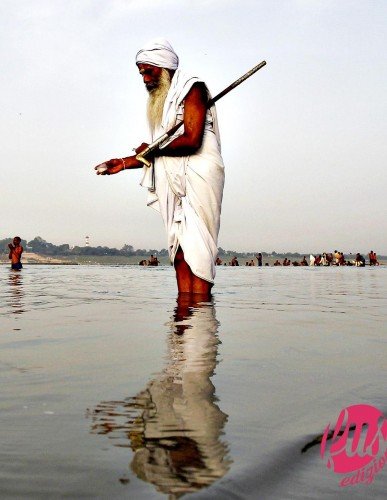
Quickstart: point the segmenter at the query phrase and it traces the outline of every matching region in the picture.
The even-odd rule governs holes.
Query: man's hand
[[[102,164],[95,167],[95,168],[97,175],[110,175],[115,174],[119,172],[124,169],[124,163],[122,159],[112,159],[105,162],[106,170],[102,171],[99,170],[99,168]]]
[[[146,143],[142,143],[140,146],[135,149],[136,154],[138,154],[145,150],[145,149],[150,145]]]
[[[143,168],[143,164],[137,160],[135,155],[127,157],[118,159],[113,159],[106,161],[106,162],[96,166],[95,168],[97,175],[112,175],[124,170],[139,168]],[[105,170],[103,169],[105,166]]]
[[[136,155],[136,159],[139,155],[142,159],[143,160],[138,160],[142,166],[146,166],[149,167],[154,160],[155,155],[155,151],[149,152],[143,158],[142,153],[148,148],[149,144],[143,142],[140,146],[135,149]]]

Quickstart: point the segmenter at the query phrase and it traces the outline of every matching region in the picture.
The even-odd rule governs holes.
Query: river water
[[[318,438],[329,423],[333,427],[342,408],[357,404],[373,405],[387,415],[386,386],[386,352],[387,268],[295,268],[219,267],[212,302],[177,301],[173,268],[169,267],[147,268],[132,266],[27,266],[19,273],[0,265],[0,498],[118,498],[177,498],[186,494],[189,498],[262,499],[386,498],[387,466],[376,475],[372,483],[339,487],[342,476],[328,469],[321,457]]]

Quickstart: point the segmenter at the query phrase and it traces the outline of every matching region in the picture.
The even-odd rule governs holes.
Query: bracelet
[[[121,159],[123,166],[124,171],[126,168],[125,162],[123,158],[120,158],[120,161]]]

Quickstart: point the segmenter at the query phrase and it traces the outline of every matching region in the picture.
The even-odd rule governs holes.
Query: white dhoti
[[[213,284],[215,273],[215,262],[217,255],[217,241],[220,223],[221,206],[224,182],[224,167],[220,152],[220,142],[215,107],[207,111],[204,134],[201,148],[194,155],[183,157],[160,157],[155,159],[154,165],[150,168],[144,167],[144,175],[141,185],[150,189],[147,204],[161,213],[167,233],[169,255],[173,263],[179,245],[182,248],[186,261],[195,275]],[[177,69],[172,79],[171,86],[165,101],[161,126],[154,133],[154,138],[159,137],[177,123],[183,121],[184,105],[183,101],[194,83],[202,81],[195,77],[189,77]],[[183,125],[168,143],[184,132]]]

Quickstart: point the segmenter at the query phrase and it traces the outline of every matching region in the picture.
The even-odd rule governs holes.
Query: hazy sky
[[[277,251],[367,251],[371,249],[387,255],[386,207],[387,125],[386,93],[387,85],[387,2],[366,0],[241,0],[0,0],[0,117],[1,149],[0,189],[0,238],[18,234],[27,240],[39,235],[54,243],[84,244],[84,235],[90,235],[90,245],[122,246],[125,242],[137,248],[161,248],[167,245],[161,217],[145,205],[146,191],[139,186],[141,171],[130,171],[107,177],[95,176],[93,166],[105,160],[131,154],[132,148],[149,139],[145,118],[146,92],[134,62],[135,53],[147,39],[162,36],[169,39],[180,57],[181,67],[203,77],[214,95],[264,58],[268,65],[217,104],[226,177],[219,245],[226,249]]]

